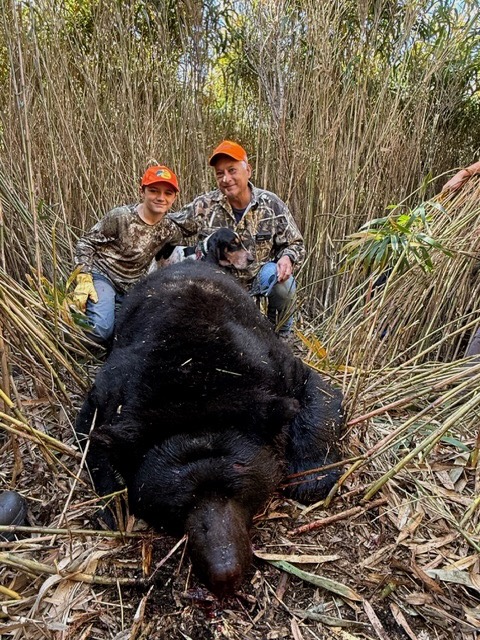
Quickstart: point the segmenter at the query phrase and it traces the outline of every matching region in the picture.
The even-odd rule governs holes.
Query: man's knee
[[[295,298],[296,288],[296,283],[293,276],[290,276],[286,281],[276,284],[273,288],[269,297],[271,299],[276,303],[277,308],[283,308],[287,305],[293,303]]]
[[[263,265],[254,282],[251,291],[251,295],[256,296],[262,296],[267,298],[268,302],[267,317],[275,324],[281,324],[280,332],[284,331],[289,332],[293,324],[293,314],[295,306],[296,283],[294,277],[290,276],[286,281],[279,283],[277,275],[277,266],[275,262],[270,262]]]
[[[276,263],[272,262],[268,262],[262,266],[253,283],[251,289],[251,295],[258,296],[269,296],[277,281],[277,272]]]

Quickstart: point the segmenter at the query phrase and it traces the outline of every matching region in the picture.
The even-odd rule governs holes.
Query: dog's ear
[[[225,249],[224,243],[218,242],[217,241],[215,248],[215,255],[216,261],[218,265],[224,267],[228,267],[230,266],[230,262],[225,258],[225,253],[224,249]]]

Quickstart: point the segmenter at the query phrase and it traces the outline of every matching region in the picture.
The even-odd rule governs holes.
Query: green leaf
[[[461,441],[451,436],[442,436],[441,441],[446,443],[457,448],[462,451],[469,453],[471,452],[470,448]]]
[[[379,218],[371,220],[367,222],[363,225],[360,227],[360,231],[368,230],[372,227],[374,227],[378,225],[383,225],[389,220],[388,216],[383,218]]]
[[[394,252],[398,252],[399,248],[399,240],[397,236],[393,235],[390,238],[391,245]]]
[[[274,566],[286,572],[296,576],[307,582],[354,601],[363,601],[363,597],[349,587],[325,577],[307,572],[298,568],[286,561],[268,561]]]

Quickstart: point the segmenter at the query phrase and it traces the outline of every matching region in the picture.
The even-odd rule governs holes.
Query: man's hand
[[[73,293],[73,301],[75,305],[81,312],[85,313],[88,299],[90,298],[94,303],[98,302],[98,295],[94,287],[92,275],[89,273],[81,273],[77,276],[75,289]]]
[[[278,260],[277,265],[277,278],[279,283],[286,281],[292,275],[293,269],[293,264],[289,256],[284,256]]]

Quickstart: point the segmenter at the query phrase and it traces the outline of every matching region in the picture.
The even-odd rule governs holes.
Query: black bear
[[[98,495],[108,495],[126,484],[131,511],[155,527],[175,533],[188,532],[188,544],[194,570],[216,594],[222,595],[235,589],[252,559],[249,530],[254,516],[266,502],[285,474],[311,469],[339,460],[337,445],[342,422],[341,393],[295,357],[289,347],[277,338],[268,320],[262,316],[251,297],[227,274],[211,264],[187,261],[153,273],[132,288],[122,304],[111,354],[98,374],[78,416],[76,428],[81,437],[91,434],[87,460]],[[335,469],[319,479],[318,473],[307,475],[286,489],[289,496],[307,503],[322,498],[339,476]]]

